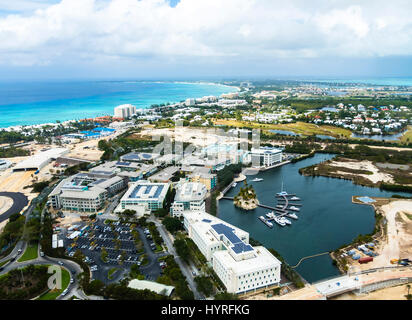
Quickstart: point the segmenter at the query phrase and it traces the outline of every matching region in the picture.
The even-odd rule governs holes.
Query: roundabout
[[[0,192],[0,223],[6,220],[15,213],[20,213],[24,207],[26,207],[28,203],[28,199],[25,195],[21,193],[9,192]]]

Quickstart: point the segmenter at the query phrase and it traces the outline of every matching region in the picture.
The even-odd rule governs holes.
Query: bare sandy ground
[[[365,295],[360,295],[358,296],[352,293],[342,295],[332,299],[333,300],[406,300],[405,296],[408,292],[406,285],[398,286],[375,291]],[[409,292],[412,293],[412,288]]]
[[[65,217],[56,219],[60,226],[68,226],[74,224],[74,223],[82,221],[79,215],[74,213],[70,213],[66,212],[65,214],[64,212]]]
[[[103,153],[102,151],[98,150],[97,144],[100,139],[95,139],[91,140],[88,140],[80,143],[74,144],[69,146],[70,151],[67,157],[71,157],[76,158],[92,161],[98,161]]]
[[[213,144],[232,143],[242,141],[242,139],[220,135],[220,130],[208,129],[206,128],[202,129],[182,127],[175,128],[177,129],[163,128],[164,129],[148,128],[142,130],[141,134],[148,136],[168,136],[178,141],[187,142],[197,146],[204,147]]]
[[[380,241],[375,251],[379,254],[372,262],[365,264],[361,264],[349,258],[348,261],[352,267],[351,272],[358,270],[363,270],[389,266],[393,266],[389,261],[393,259],[406,258],[412,259],[412,200],[400,200],[398,201],[393,201],[386,205],[383,205],[380,210],[387,220],[387,234],[384,240]],[[406,215],[411,215],[411,219]],[[363,253],[362,256],[366,256]]]
[[[371,175],[363,174],[356,174],[369,180],[374,183],[380,182],[381,181],[389,183],[394,183],[393,178],[390,174],[382,173],[379,168],[375,166],[372,162],[368,161],[361,161],[345,162],[333,161],[328,165],[338,167],[344,167],[355,170],[364,170],[369,171],[374,173]],[[338,171],[337,173],[344,175],[352,175],[351,173]]]
[[[7,211],[13,204],[13,200],[11,198],[5,197],[0,196],[0,214],[1,214]]]

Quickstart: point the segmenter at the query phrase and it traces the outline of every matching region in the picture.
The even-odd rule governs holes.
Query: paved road
[[[79,274],[83,271],[78,264],[72,261],[63,259],[53,258],[45,256],[40,258],[40,252],[38,252],[38,257],[35,259],[22,262],[16,262],[19,258],[24,252],[26,244],[24,241],[19,241],[16,247],[13,251],[16,251],[15,260],[3,266],[3,269],[0,274],[4,274],[14,269],[27,267],[29,265],[39,265],[50,264],[60,266],[59,261],[63,263],[62,267],[69,271],[70,275],[70,278],[73,278],[74,282],[68,286],[69,290],[65,296],[59,296],[56,300],[65,300],[69,299],[73,296],[77,297],[84,300],[88,300],[89,299],[85,294],[79,287],[79,283],[77,279]],[[22,252],[19,254],[17,254],[19,244],[23,246]]]
[[[2,222],[8,219],[12,214],[21,212],[22,209],[27,206],[28,202],[28,198],[23,194],[22,193],[8,192],[0,192],[0,196],[8,197],[12,199],[13,201],[13,205],[5,212],[1,214],[0,215],[0,222]]]
[[[158,229],[161,235],[164,240],[170,254],[174,256],[176,261],[180,268],[188,283],[189,287],[193,292],[196,300],[201,300],[205,298],[197,289],[196,285],[194,281],[194,277],[191,272],[192,272],[190,268],[178,255],[175,250],[171,239],[167,231],[161,223],[154,219],[148,219],[148,221],[154,222]]]

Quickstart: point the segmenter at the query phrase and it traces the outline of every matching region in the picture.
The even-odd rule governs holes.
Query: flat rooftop
[[[132,185],[123,197],[121,201],[130,200],[155,200],[162,201],[166,195],[169,188],[169,184],[165,183],[152,183],[145,181],[138,181]]]
[[[177,188],[176,192],[175,201],[181,202],[190,201],[194,201],[203,200],[205,197],[207,193],[207,189],[205,185],[201,183],[191,182],[185,182],[187,183],[180,184]]]

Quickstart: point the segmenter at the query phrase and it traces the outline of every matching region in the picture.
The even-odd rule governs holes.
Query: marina
[[[300,212],[300,208],[297,208],[296,205],[302,206],[302,204],[294,204],[289,207],[289,201],[300,201],[300,199],[294,194],[290,194],[283,190],[283,181],[282,183],[282,191],[276,194],[276,198],[278,198],[278,203],[281,199],[281,204],[276,205],[274,210],[266,214],[267,220],[271,222],[272,221],[283,227],[287,225],[292,225],[292,222],[285,217],[291,218],[298,221],[298,216],[294,212]],[[295,211],[291,213],[290,211]]]
[[[352,201],[352,195],[362,195],[372,197],[389,197],[400,192],[389,192],[383,190],[355,185],[351,181],[321,177],[306,177],[299,174],[298,169],[331,159],[335,155],[317,154],[314,157],[262,172],[257,175],[246,177],[249,184],[256,176],[265,180],[253,185],[261,205],[253,211],[247,212],[235,207],[231,201],[220,200],[218,217],[249,232],[251,237],[259,241],[268,248],[273,248],[281,254],[290,265],[296,265],[302,257],[308,256],[321,252],[330,252],[351,241],[360,234],[368,234],[374,231],[375,219],[373,207],[356,205]],[[275,226],[271,229],[264,225],[256,218],[272,211],[277,214],[284,214],[283,210],[277,211],[276,205],[282,205],[287,202],[282,199],[274,196],[279,190],[283,179],[287,190],[303,200],[299,203],[298,201],[288,202],[290,206],[301,208],[301,212],[288,211],[290,215],[294,213],[298,216],[297,220],[285,215],[293,224],[287,227]],[[324,255],[303,262],[296,269],[307,281],[311,282],[338,275],[339,271],[333,264],[329,255]],[[240,184],[235,188],[231,188],[224,196],[233,197],[239,192]],[[408,196],[408,194],[400,193],[402,195]]]

